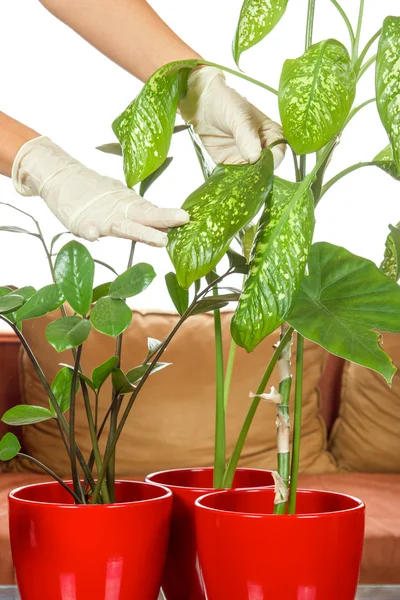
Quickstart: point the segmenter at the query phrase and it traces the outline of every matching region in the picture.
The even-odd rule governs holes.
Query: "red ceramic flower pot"
[[[365,506],[360,500],[346,495],[322,491],[301,490],[298,494],[297,515],[272,515],[274,489],[231,491],[204,496],[196,501],[196,529],[199,554],[208,600],[264,600],[276,598],[280,600],[354,600],[359,573],[363,543]]]
[[[120,481],[116,485],[117,504],[107,505],[74,505],[71,496],[56,482],[44,483],[22,487],[10,493],[9,500],[11,545],[21,600],[157,600],[168,541],[170,518],[172,507],[172,493],[165,488],[141,482]]]
[[[174,497],[170,539],[162,582],[162,587],[166,600],[206,600],[205,591],[199,566],[195,530],[194,506],[195,500],[213,489],[213,468],[196,468],[194,469],[180,469],[161,472],[150,475],[146,478],[146,481],[164,485],[172,491]],[[259,469],[244,469],[237,469],[233,485],[237,488],[265,487],[273,485],[273,480],[271,472]],[[218,600],[225,600],[226,596],[221,596]]]

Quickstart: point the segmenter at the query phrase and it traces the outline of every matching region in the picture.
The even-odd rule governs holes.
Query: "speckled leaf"
[[[373,160],[373,164],[383,170],[392,177],[400,182],[400,174],[395,163],[393,155],[393,150],[390,144],[382,150]]]
[[[318,151],[335,135],[339,133],[348,115],[355,97],[356,85],[356,80],[350,57],[346,48],[338,41],[331,39],[313,45],[299,58],[285,61],[281,76],[279,90],[279,105],[282,124],[286,138],[295,152],[299,154],[304,154]]]
[[[283,15],[288,4],[288,0],[244,0],[241,10],[233,44],[233,57],[238,66],[241,54],[258,43],[272,31]]]
[[[379,346],[380,334],[375,330],[400,333],[400,286],[380,272],[373,262],[355,255],[340,247],[322,242],[312,245],[308,263],[308,274],[303,278],[302,285],[292,312],[287,321],[305,337],[324,347],[331,353],[379,372],[390,383],[396,370],[390,358]]]
[[[388,134],[393,150],[394,160],[397,166],[398,171],[400,171],[400,17],[395,17],[389,16],[384,21],[379,43],[376,65],[376,99],[378,111],[383,124]]]
[[[113,130],[121,143],[124,160],[124,168],[125,176],[128,187],[132,187],[147,177],[162,165],[166,158],[172,137],[178,104],[181,92],[185,85],[190,70],[198,63],[194,60],[187,60],[167,64],[153,74],[146,83],[137,97],[113,123]]]
[[[385,247],[384,259],[380,266],[380,270],[391,279],[397,282],[400,278],[400,223],[395,227],[391,225],[389,227],[391,232],[387,237]]]
[[[314,228],[314,201],[310,190],[311,180],[308,176],[300,185],[275,177],[274,187],[259,225],[249,271],[238,307],[231,323],[231,332],[236,343],[251,352],[264,338],[275,330],[287,317],[291,310],[297,294],[306,263]]]
[[[187,289],[195,281],[208,274],[218,263],[227,251],[232,240],[238,231],[249,223],[265,203],[272,185],[273,173],[273,162],[272,153],[268,150],[264,150],[259,161],[255,164],[237,165],[218,165],[209,179],[199,188],[188,197],[182,207],[189,212],[191,219],[187,225],[173,229],[169,233],[168,251],[175,269],[179,285]]]

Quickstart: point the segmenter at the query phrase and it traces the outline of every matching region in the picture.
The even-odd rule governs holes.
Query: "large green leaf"
[[[376,155],[372,162],[372,164],[378,167],[384,171],[392,177],[398,181],[400,181],[400,172],[399,172],[394,159],[392,146],[390,144]]]
[[[285,61],[281,76],[279,90],[279,107],[282,124],[286,138],[294,151],[299,154],[304,154],[318,151],[335,135],[339,133],[351,108],[355,96],[356,86],[356,78],[347,49],[338,41],[331,39],[313,45],[299,58]]]
[[[288,0],[244,0],[241,10],[239,20],[234,38],[232,51],[235,62],[239,67],[239,60],[242,53],[258,43],[272,31],[283,15],[288,4]]]
[[[132,317],[132,312],[123,300],[106,297],[98,300],[91,312],[91,322],[95,328],[102,333],[114,337],[120,335],[130,324]]]
[[[21,321],[41,317],[59,308],[64,302],[65,298],[60,287],[56,284],[52,284],[42,288],[32,295],[27,301],[16,313],[15,317],[16,321]]]
[[[117,278],[110,286],[110,298],[123,299],[135,296],[145,290],[150,284],[156,276],[156,274],[152,266],[146,263],[138,263],[128,269]]]
[[[193,282],[208,274],[218,263],[224,255],[237,232],[248,224],[263,206],[271,189],[273,177],[273,162],[272,153],[268,150],[263,150],[260,159],[255,164],[237,165],[218,165],[209,179],[186,199],[182,207],[191,215],[188,225],[170,230],[169,237],[168,251],[174,265],[179,285],[188,289]]]
[[[352,254],[343,248],[322,242],[313,245],[309,256],[308,273],[303,279],[302,285],[292,312],[288,318],[289,323],[305,337],[317,343],[336,355],[379,372],[390,382],[396,370],[391,360],[379,345],[380,335],[376,330],[398,333],[400,329],[400,286],[380,272],[376,265],[370,261]]]
[[[388,134],[393,150],[394,161],[397,166],[397,171],[400,172],[400,67],[399,63],[400,49],[400,17],[389,16],[384,21],[379,43],[376,65],[376,99],[378,111],[383,124]]]
[[[165,277],[167,288],[171,299],[178,313],[182,316],[187,309],[189,304],[189,292],[178,284],[177,278],[175,273],[169,272]]]
[[[113,123],[113,130],[121,144],[124,158],[124,168],[125,176],[128,187],[132,187],[147,177],[163,164],[167,156],[175,123],[176,113],[180,96],[186,87],[186,81],[191,69],[197,65],[197,60],[186,60],[170,63],[163,66],[151,76],[137,97]]]
[[[24,298],[16,293],[10,293],[1,297],[0,298],[0,314],[6,314],[11,312],[19,308],[24,302]]]
[[[58,372],[51,385],[52,391],[56,399],[62,413],[66,412],[69,408],[73,375],[73,369],[67,366],[65,366]],[[56,414],[51,401],[49,404],[51,413],[55,416]],[[79,388],[79,378],[77,378],[76,385],[76,392]]]
[[[75,312],[83,316],[89,312],[92,301],[93,291],[94,267],[94,262],[87,248],[77,241],[73,240],[63,247],[58,254],[55,264],[55,278],[69,303]]]
[[[13,292],[14,291],[10,288],[5,286],[0,286],[0,297],[7,295]]]
[[[86,319],[76,316],[72,316],[68,317],[64,317],[48,324],[46,328],[46,340],[59,352],[76,347],[84,343],[88,337],[91,330],[91,323]]]
[[[96,389],[99,390],[102,386],[109,376],[117,366],[119,362],[119,358],[116,356],[112,356],[111,358],[104,362],[93,370],[92,375],[92,380]]]
[[[21,426],[33,424],[54,418],[53,414],[49,409],[40,406],[26,405],[19,405],[11,408],[4,414],[1,420],[5,423],[12,426]]]
[[[380,270],[393,280],[397,282],[400,278],[400,222],[395,226],[389,225],[390,232],[386,240],[384,258],[380,266]]]
[[[0,461],[8,461],[15,457],[19,452],[21,448],[18,438],[12,433],[8,431],[3,437],[0,442]]]
[[[237,344],[251,351],[268,335],[274,331],[287,317],[291,310],[300,286],[305,267],[314,229],[314,202],[310,187],[312,181],[309,175],[301,184],[294,183],[275,177],[273,190],[259,225],[250,265],[250,269],[245,282],[243,292],[231,324],[232,335]]]

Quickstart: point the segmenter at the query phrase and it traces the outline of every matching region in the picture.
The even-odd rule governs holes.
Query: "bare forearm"
[[[201,58],[198,54],[183,42],[162,20],[145,0],[39,0],[54,15],[77,32],[82,37],[116,63],[144,82],[156,70],[168,62],[190,58]]]
[[[39,134],[33,130],[17,121],[5,114],[0,112],[0,174],[10,176],[13,163],[16,156],[19,150],[26,142],[39,136]]]

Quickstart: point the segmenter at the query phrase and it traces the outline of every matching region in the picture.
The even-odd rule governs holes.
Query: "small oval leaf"
[[[51,284],[42,288],[32,295],[22,307],[17,312],[15,316],[17,321],[21,321],[41,317],[59,308],[64,302],[65,298],[59,286],[55,284]]]
[[[118,394],[125,394],[132,393],[135,389],[133,385],[129,381],[126,376],[121,369],[115,368],[112,372],[112,383],[114,391]]]
[[[132,319],[132,312],[123,300],[106,297],[101,299],[95,304],[90,316],[92,325],[100,332],[113,337],[120,335],[129,325]]]
[[[140,380],[147,371],[150,365],[146,364],[134,368],[127,373],[126,377],[130,384],[134,384]],[[153,367],[151,371],[150,376],[161,370],[171,365],[171,363],[157,362]]]
[[[93,303],[97,302],[101,297],[107,296],[109,295],[111,282],[107,282],[97,286],[93,289],[93,293],[92,302]]]
[[[55,264],[55,278],[69,303],[75,312],[83,316],[89,312],[92,301],[93,291],[94,267],[94,261],[86,247],[74,240],[64,245],[58,254]]]
[[[6,314],[12,312],[20,307],[24,302],[24,298],[16,293],[10,293],[1,297],[0,298],[0,314]]]
[[[132,297],[144,291],[150,284],[156,276],[156,274],[152,266],[146,263],[138,263],[128,269],[117,278],[110,286],[110,298],[121,299]]]
[[[119,362],[119,358],[116,356],[114,356],[109,359],[94,369],[92,373],[92,380],[96,389],[100,390],[102,386],[115,368],[116,368]]]
[[[305,154],[320,150],[334,136],[339,133],[353,104],[356,88],[356,78],[348,51],[339,41],[331,39],[313,45],[299,58],[286,60],[283,66],[279,89],[279,107],[282,124],[285,136],[294,151],[299,154]]]
[[[62,413],[65,413],[69,409],[70,405],[71,388],[73,376],[73,368],[67,367],[63,367],[57,374],[51,385],[51,389],[56,399]],[[52,404],[49,402],[50,411],[55,417],[56,414]],[[79,379],[77,379],[76,386],[76,392],[79,388]]]
[[[59,352],[76,347],[84,343],[90,334],[91,328],[91,322],[78,316],[70,316],[61,318],[47,325],[46,330],[46,340]]]
[[[182,316],[187,309],[189,304],[189,292],[178,284],[177,278],[175,273],[169,272],[165,277],[167,288],[171,299],[178,313]]]
[[[21,449],[21,446],[17,437],[13,433],[7,432],[0,441],[0,461],[8,461],[14,458],[18,454]]]
[[[54,418],[53,414],[49,409],[39,406],[23,405],[19,405],[11,408],[4,414],[1,420],[5,423],[12,426],[21,426],[33,424]]]

